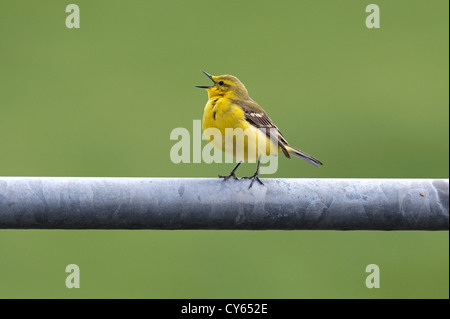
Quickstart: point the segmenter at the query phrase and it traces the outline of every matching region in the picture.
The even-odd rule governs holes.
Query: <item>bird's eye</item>
[[[221,81],[220,80],[219,85],[223,85],[224,83],[225,82]]]

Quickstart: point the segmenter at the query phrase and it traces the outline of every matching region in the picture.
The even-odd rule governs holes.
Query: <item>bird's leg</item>
[[[220,177],[218,178],[224,178],[222,179],[227,180],[231,177],[232,177],[236,180],[240,180],[239,179],[235,174],[235,172],[242,162],[239,162],[230,173],[228,176],[217,175]]]
[[[265,185],[264,184],[259,178],[259,172],[260,162],[260,158],[258,158],[257,170],[256,171],[253,176],[248,177],[244,177],[242,178],[248,179],[252,179],[250,186],[249,184],[249,190],[252,186],[254,181],[257,180],[261,185]]]

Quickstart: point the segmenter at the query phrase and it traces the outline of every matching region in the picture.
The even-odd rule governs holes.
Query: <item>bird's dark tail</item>
[[[323,165],[321,162],[312,156],[302,151],[291,146],[286,146],[287,151],[294,156],[299,158],[317,167],[319,167]]]

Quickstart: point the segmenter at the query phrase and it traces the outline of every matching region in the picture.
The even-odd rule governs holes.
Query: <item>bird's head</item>
[[[213,76],[204,71],[201,71],[215,83],[210,86],[197,86],[195,87],[207,89],[209,98],[218,97],[245,99],[248,98],[248,92],[246,88],[242,82],[236,77],[231,75],[227,75]]]

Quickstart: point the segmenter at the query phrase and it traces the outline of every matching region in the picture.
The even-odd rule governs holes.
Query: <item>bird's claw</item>
[[[252,176],[246,177],[242,177],[242,179],[252,179],[252,180],[249,186],[249,190],[251,188],[255,180],[257,180],[261,185],[265,185],[264,184],[259,178],[257,173],[256,173]]]
[[[223,178],[224,180],[225,181],[232,177],[234,178],[232,179],[238,180],[240,179],[236,176],[234,172],[232,174],[231,172],[228,176],[218,175],[219,178]]]

